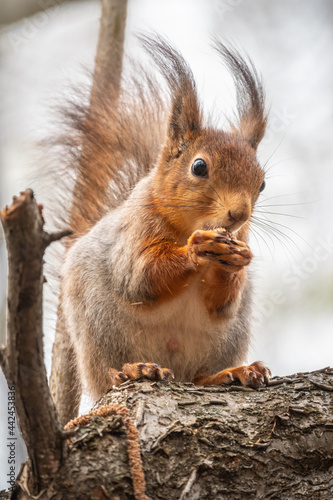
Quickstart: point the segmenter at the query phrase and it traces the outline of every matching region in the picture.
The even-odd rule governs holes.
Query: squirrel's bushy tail
[[[144,79],[133,74],[130,81],[130,85],[118,92],[112,84],[112,68],[107,68],[110,74],[107,85],[94,82],[94,95],[89,105],[72,102],[65,110],[66,121],[70,133],[64,138],[70,157],[68,168],[75,176],[70,217],[70,225],[75,235],[79,236],[87,232],[103,215],[126,199],[130,191],[139,180],[148,173],[156,159],[164,132],[165,103],[163,103],[152,81],[147,75]]]

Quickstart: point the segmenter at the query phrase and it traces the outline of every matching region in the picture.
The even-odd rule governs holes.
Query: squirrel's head
[[[223,227],[233,232],[247,227],[259,194],[265,188],[264,173],[256,157],[256,151],[265,131],[267,118],[264,105],[264,93],[261,81],[251,61],[247,60],[234,49],[216,41],[215,45],[232,73],[237,93],[237,118],[227,132],[203,126],[203,122],[192,72],[180,53],[160,38],[144,38],[143,43],[156,62],[169,87],[171,104],[166,141],[158,165],[154,196],[161,212],[180,232],[190,235],[194,230]]]
[[[161,201],[162,208],[171,218],[177,226],[184,227],[184,221],[190,233],[197,229],[203,229],[223,227],[231,231],[236,231],[250,219],[255,204],[260,193],[265,188],[264,172],[257,161],[255,151],[248,141],[235,133],[228,133],[211,129],[204,129],[189,137],[186,148],[179,156],[161,164],[158,177],[159,190],[158,194]],[[163,208],[164,203],[169,204]]]

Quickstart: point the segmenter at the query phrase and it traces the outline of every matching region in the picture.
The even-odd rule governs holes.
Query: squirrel
[[[76,105],[75,112],[69,113],[75,132],[76,146],[83,137],[84,146],[77,146],[76,173],[78,180],[73,195],[72,229],[76,237],[66,254],[62,273],[61,298],[65,325],[73,345],[78,373],[91,396],[97,399],[110,389],[126,380],[144,377],[157,380],[168,378],[200,385],[229,384],[236,380],[244,385],[256,387],[269,382],[270,370],[260,361],[244,367],[251,338],[251,284],[247,269],[253,257],[248,243],[252,212],[265,183],[265,173],[256,156],[257,147],[264,135],[267,121],[263,84],[251,60],[232,47],[215,40],[215,47],[232,73],[237,93],[237,116],[224,131],[205,123],[192,71],[178,50],[160,36],[141,36],[141,43],[159,71],[156,79],[146,70],[135,71],[117,96],[112,89],[112,72],[110,68],[110,85],[97,87],[89,109]]]

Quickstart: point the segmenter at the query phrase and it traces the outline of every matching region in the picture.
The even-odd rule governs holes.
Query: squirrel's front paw
[[[252,261],[252,253],[249,247],[244,243],[235,239],[226,231],[222,229],[217,230],[209,230],[205,231],[199,230],[195,231],[188,240],[188,253],[191,260],[197,265],[214,265],[219,267],[228,272],[237,272]]]

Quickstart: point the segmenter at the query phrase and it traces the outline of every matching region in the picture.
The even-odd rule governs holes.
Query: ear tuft
[[[256,150],[264,135],[267,122],[267,114],[265,110],[265,95],[262,82],[252,61],[249,57],[244,57],[231,45],[223,44],[220,40],[214,39],[214,46],[219,53],[232,74],[236,88],[237,96],[237,108],[238,114],[237,123],[232,125],[233,130],[237,130],[250,144]]]
[[[167,40],[157,35],[150,36],[142,34],[139,38],[143,46],[152,58],[166,82],[168,87],[171,103],[171,110],[168,127],[168,137],[172,151],[176,151],[180,154],[186,142],[187,137],[197,130],[201,129],[202,116],[198,100],[195,82],[192,71],[178,50],[173,47]]]

